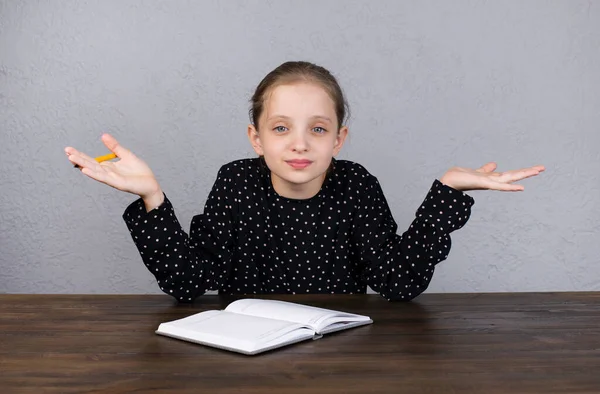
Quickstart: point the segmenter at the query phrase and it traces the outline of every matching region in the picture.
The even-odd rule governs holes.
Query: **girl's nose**
[[[304,131],[299,131],[294,133],[293,137],[292,146],[293,150],[299,152],[303,152],[308,150],[308,146],[307,135]]]

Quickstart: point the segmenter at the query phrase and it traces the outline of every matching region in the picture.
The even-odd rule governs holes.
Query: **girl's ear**
[[[254,125],[248,125],[247,134],[248,134],[248,138],[254,150],[259,156],[263,156],[264,154],[260,137],[257,130]]]
[[[338,131],[334,145],[333,154],[333,156],[336,156],[340,151],[345,141],[348,134],[348,127],[344,126]]]

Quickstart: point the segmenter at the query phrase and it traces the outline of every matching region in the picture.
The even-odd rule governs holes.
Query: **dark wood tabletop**
[[[255,356],[247,356],[156,335],[158,324],[206,310],[223,308],[238,297],[202,296],[193,305],[178,305],[167,295],[0,295],[0,393],[36,392],[87,393],[153,392],[234,393],[587,393],[600,393],[600,293],[583,293],[438,294],[425,294],[410,303],[389,302],[377,295],[319,295],[266,297],[367,315],[374,319],[374,324],[324,336],[320,340],[302,342]]]

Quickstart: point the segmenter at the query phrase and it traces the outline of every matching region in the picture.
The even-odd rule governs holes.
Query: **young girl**
[[[435,265],[448,257],[451,243],[450,233],[467,223],[474,200],[463,191],[481,189],[519,192],[523,187],[512,183],[538,174],[545,169],[541,166],[500,173],[494,172],[496,164],[489,163],[478,169],[452,168],[433,184],[407,231],[400,235],[377,179],[359,164],[333,158],[340,152],[349,130],[344,125],[347,105],[336,79],[325,68],[306,62],[286,62],[270,72],[259,84],[251,100],[250,121],[247,132],[250,142],[259,157],[234,161],[221,167],[202,214],[193,217],[189,237],[179,224],[171,204],[148,166],[108,134],[102,135],[102,142],[121,160],[100,163],[71,147],[64,149],[69,160],[80,167],[84,175],[120,190],[138,195],[139,199],[127,208],[123,216],[145,264],[156,278],[161,290],[182,302],[190,302],[208,290],[218,290],[220,294],[312,293],[365,293],[367,285],[389,300],[410,300],[424,291],[430,282]]]

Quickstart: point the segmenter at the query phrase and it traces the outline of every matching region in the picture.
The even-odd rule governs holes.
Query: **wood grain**
[[[261,296],[368,315],[375,324],[325,336],[321,340],[304,342],[256,356],[245,356],[159,336],[154,333],[159,323],[183,317],[205,310],[223,308],[237,297],[203,296],[192,305],[178,305],[168,296],[142,295],[0,295],[0,385],[2,393],[40,392],[55,393],[201,392],[266,393],[600,393],[600,293],[519,293],[511,294],[425,294],[411,303],[391,303],[376,295]]]

